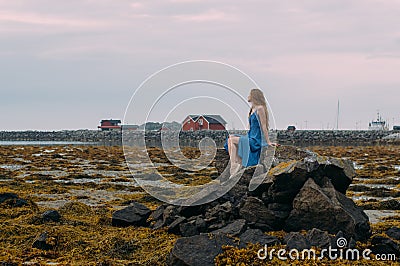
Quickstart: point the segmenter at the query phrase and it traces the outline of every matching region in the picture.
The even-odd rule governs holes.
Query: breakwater
[[[121,131],[76,130],[63,130],[61,131],[0,131],[0,141],[60,141],[83,142],[91,142],[98,145],[121,145],[122,139],[127,140],[132,144],[139,143],[144,136],[147,146],[160,146],[161,142],[161,135],[170,141],[176,135],[176,131],[165,131],[161,132],[153,131],[123,131],[124,138]],[[321,145],[374,145],[379,144],[394,143],[393,139],[388,141],[384,138],[399,131],[339,130],[297,130],[293,132],[284,130],[270,130],[270,140],[285,145],[294,145],[298,146]],[[197,146],[200,141],[206,137],[212,138],[218,147],[222,147],[228,134],[247,134],[246,130],[219,131],[207,130],[201,131],[183,131],[179,132],[179,137],[180,145],[189,146]]]

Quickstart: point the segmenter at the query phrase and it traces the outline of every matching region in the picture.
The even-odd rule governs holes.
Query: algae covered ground
[[[127,166],[122,148],[117,146],[0,146],[0,193],[10,196],[0,201],[0,265],[163,265],[178,236],[170,233],[164,228],[156,230],[143,227],[130,227],[120,228],[112,226],[111,218],[114,211],[129,205],[133,201],[140,202],[153,210],[162,203],[149,195],[138,186]],[[400,146],[383,146],[331,147],[315,146],[307,148],[323,155],[348,158],[354,161],[357,175],[347,193],[358,205],[363,207],[371,218],[373,234],[384,234],[385,230],[393,226],[400,226],[399,204],[400,192]],[[282,264],[305,265],[354,265],[390,265],[396,262],[358,261],[290,261],[283,262],[276,259],[269,261],[258,260],[256,254],[261,247],[257,245],[250,245],[243,249],[228,247],[216,259],[216,265],[278,265]],[[172,181],[179,184],[203,184],[218,176],[214,162],[207,168],[194,174],[177,168],[169,164],[168,160],[160,149],[152,148],[148,151],[155,167]],[[50,210],[57,210],[62,217],[52,220],[45,219],[43,214]],[[183,151],[187,157],[195,158],[199,156],[199,150],[187,148]],[[43,233],[47,236],[44,246],[34,245]],[[282,239],[286,232],[268,232]],[[356,243],[359,249],[365,248],[369,243]],[[134,174],[145,174],[148,166],[143,166],[142,170]]]

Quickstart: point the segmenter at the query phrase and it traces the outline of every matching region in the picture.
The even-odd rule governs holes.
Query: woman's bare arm
[[[267,127],[267,119],[265,114],[264,107],[263,106],[259,106],[257,107],[257,111],[260,121],[260,125],[265,137],[266,141],[268,144],[269,145],[277,145],[269,140],[269,137]]]

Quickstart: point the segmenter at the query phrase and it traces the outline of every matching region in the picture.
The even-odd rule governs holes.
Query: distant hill
[[[146,130],[158,130],[162,128],[163,127],[167,128],[171,130],[180,130],[181,128],[181,123],[174,121],[172,122],[166,122],[162,123],[156,122],[148,122],[139,126],[139,129],[142,130],[146,127]]]
[[[172,130],[180,130],[182,125],[181,124],[181,123],[174,121],[172,122],[165,122],[164,121],[163,126]]]

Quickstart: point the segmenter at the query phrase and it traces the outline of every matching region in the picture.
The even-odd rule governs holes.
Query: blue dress
[[[249,118],[250,129],[246,135],[241,135],[237,134],[233,134],[240,137],[238,145],[238,154],[242,159],[242,166],[246,167],[251,166],[257,165],[259,162],[261,150],[263,146],[268,146],[265,139],[262,129],[261,130],[259,119],[255,110]],[[225,142],[224,147],[228,153],[228,136]]]

